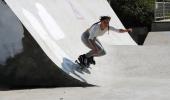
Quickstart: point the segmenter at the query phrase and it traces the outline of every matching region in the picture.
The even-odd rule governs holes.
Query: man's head
[[[104,29],[108,27],[109,25],[109,23],[111,19],[111,17],[107,16],[101,16],[100,20],[101,24],[101,29]]]
[[[101,16],[100,19],[100,21],[107,20],[109,20],[110,22],[111,17],[109,16]]]

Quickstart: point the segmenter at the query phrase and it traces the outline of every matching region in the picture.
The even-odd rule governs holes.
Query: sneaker
[[[78,59],[80,62],[82,64],[86,66],[90,65],[89,64],[88,60],[85,55],[84,53],[82,56],[81,54],[78,58]]]
[[[84,59],[82,55],[81,54],[78,58],[79,62],[82,63],[83,63],[83,59]]]
[[[88,62],[91,64],[95,65],[97,63],[94,61],[94,57],[93,56],[89,58],[88,57]]]

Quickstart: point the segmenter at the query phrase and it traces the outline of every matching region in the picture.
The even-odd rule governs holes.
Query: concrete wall
[[[23,29],[22,25],[19,20],[6,4],[0,0],[0,53],[1,51],[0,56],[0,64],[5,64],[7,58],[12,57],[14,57],[15,54],[22,52],[22,39],[24,35],[23,34]]]
[[[168,22],[156,22],[152,23],[152,26],[151,31],[155,32],[156,31],[170,31],[170,21]]]

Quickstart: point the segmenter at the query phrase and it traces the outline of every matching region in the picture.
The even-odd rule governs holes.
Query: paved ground
[[[58,88],[38,89],[34,89],[6,91],[1,91],[0,94],[0,99],[3,100],[36,100],[34,99],[39,100],[39,99],[44,100],[85,100],[89,99],[94,100],[133,100],[148,100],[152,99],[157,100],[169,100],[170,90],[170,82],[169,78],[170,74],[169,62],[170,48],[167,46],[114,46],[112,50],[115,51],[111,54],[114,60],[109,62],[114,63],[114,65],[110,67],[112,68],[108,70],[107,71],[107,66],[104,66],[100,67],[102,71],[101,70],[102,77],[97,75],[96,76],[96,80],[100,79],[99,83],[95,83],[97,84],[101,84],[99,86],[83,88],[83,87]],[[91,70],[96,69],[98,68],[94,68]],[[94,76],[96,75],[91,75]]]
[[[144,45],[169,45],[170,41],[170,31],[163,31],[165,32],[161,31],[159,32],[149,32],[149,33],[144,43]]]

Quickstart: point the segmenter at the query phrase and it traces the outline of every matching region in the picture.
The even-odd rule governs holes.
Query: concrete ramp
[[[170,31],[163,31],[165,32],[161,31],[163,32],[159,31],[161,32],[149,32],[149,33],[144,43],[144,45],[166,45],[170,44]]]
[[[106,0],[23,0],[5,0],[9,6],[14,12],[29,31],[34,38],[44,51],[55,64],[61,69],[68,74],[77,79],[83,82],[99,85],[103,83],[101,78],[108,78],[112,76],[106,77],[102,77],[105,73],[109,72],[110,74],[110,70],[113,66],[113,63],[109,61],[115,60],[113,58],[112,52],[114,52],[112,46],[115,45],[136,45],[136,44],[129,35],[128,33],[121,34],[110,31],[109,35],[107,34],[100,39],[108,53],[106,57],[96,58],[97,64],[90,69],[85,72],[80,72],[76,70],[76,65],[74,62],[80,54],[85,53],[90,49],[85,47],[81,41],[81,34],[94,23],[98,21],[99,17],[103,15],[108,15],[112,17],[111,24],[109,25],[119,28],[124,28],[124,27],[114,12],[109,5]]]

